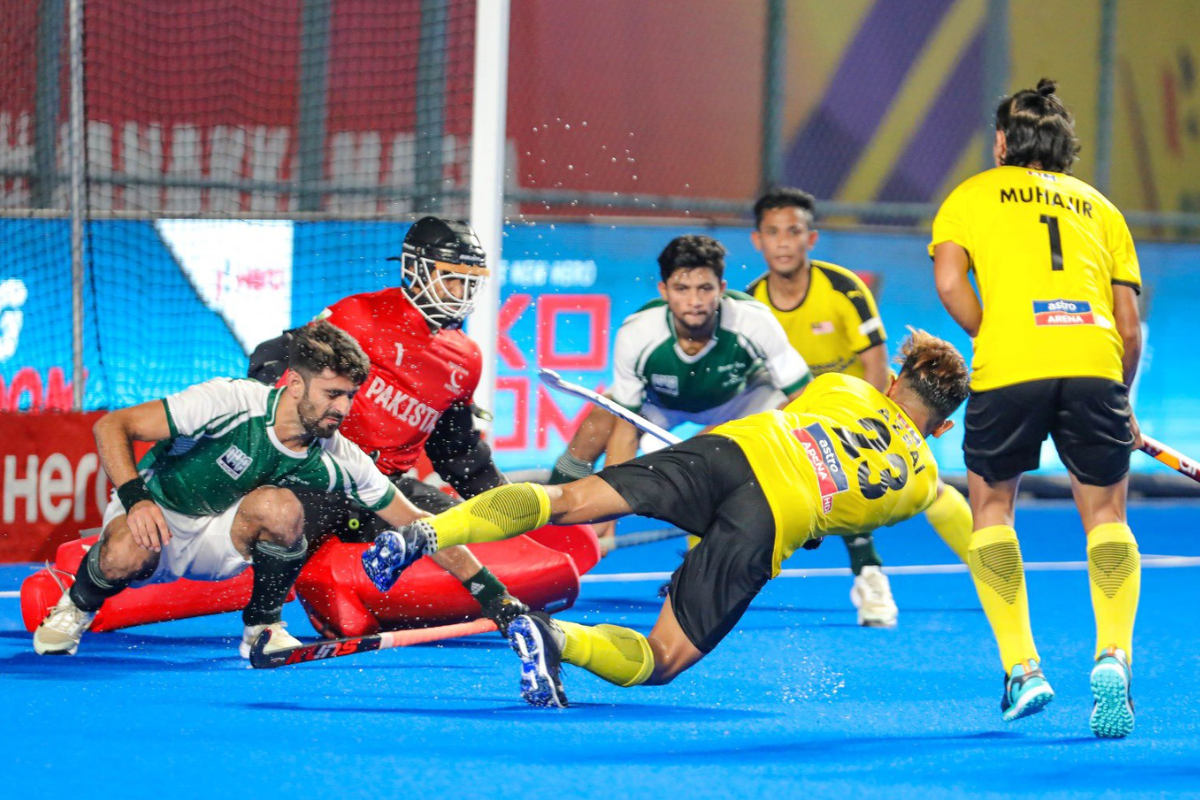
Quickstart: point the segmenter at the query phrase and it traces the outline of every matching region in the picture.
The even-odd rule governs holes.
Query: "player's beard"
[[[297,412],[301,423],[307,434],[319,438],[330,438],[338,429],[343,419],[340,415],[327,415],[327,411],[318,410],[315,404],[306,395],[297,403]],[[337,417],[335,419],[327,419],[327,416]]]
[[[713,333],[716,314],[716,308],[709,313],[705,314],[702,319],[700,314],[687,317],[679,316],[675,317],[677,324],[688,338],[701,338],[709,336]],[[701,320],[697,324],[692,324],[693,320]]]

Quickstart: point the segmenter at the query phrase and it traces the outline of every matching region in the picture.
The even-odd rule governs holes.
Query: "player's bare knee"
[[[282,546],[290,548],[298,544],[303,535],[304,508],[296,496],[291,490],[274,487],[261,487],[247,495],[239,509],[239,515],[244,517],[259,532],[259,536]]]
[[[102,574],[106,580],[114,581],[147,578],[157,564],[158,554],[137,545],[127,525],[110,527],[98,544],[100,548],[99,565]]]

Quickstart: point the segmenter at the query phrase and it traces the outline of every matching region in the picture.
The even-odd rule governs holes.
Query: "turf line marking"
[[[658,572],[617,573],[607,574],[588,574],[581,576],[581,583],[596,583],[650,581],[662,581],[670,579],[672,572]],[[940,564],[936,565],[923,565],[884,567],[883,571],[890,575],[929,575],[967,573],[969,569],[963,564]],[[1164,568],[1183,568],[1200,566],[1200,557],[1164,556],[1142,556],[1142,567],[1147,569]],[[849,567],[839,568],[782,569],[779,578],[836,577],[847,577],[853,575]],[[1061,562],[1025,562],[1025,571],[1046,572],[1066,572],[1087,571],[1088,565],[1087,561],[1065,561]]]
[[[19,598],[21,592],[17,591],[4,591],[0,593],[0,598]]]

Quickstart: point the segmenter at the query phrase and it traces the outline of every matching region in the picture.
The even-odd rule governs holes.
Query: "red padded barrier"
[[[249,602],[253,577],[251,568],[234,578],[213,582],[182,579],[169,583],[128,589],[107,601],[97,615],[89,630],[99,632],[158,622],[240,610]],[[27,630],[32,631],[61,596],[59,585],[45,569],[25,579],[21,588],[22,615]],[[94,536],[68,542],[59,546],[53,567],[64,586],[70,586],[86,552],[99,538]],[[288,595],[289,600],[296,596],[293,592]]]
[[[363,572],[359,558],[367,545],[329,540],[314,553],[295,586],[316,629],[327,636],[355,636],[385,630],[445,624],[479,617],[479,607],[457,580],[427,559],[411,567],[387,595],[378,592]],[[599,559],[599,546],[590,526],[548,526],[525,536],[505,541],[471,546],[472,550],[514,594],[534,608],[555,611],[571,606],[580,592],[579,575],[593,568]],[[105,603],[89,630],[98,632],[157,622],[241,610],[249,600],[252,583],[252,568],[234,578],[217,582],[185,580],[127,590]],[[21,589],[22,616],[27,630],[32,631],[62,595],[56,578],[69,588],[82,559],[97,537],[73,540],[58,547],[54,568],[56,577],[44,569],[24,580]]]
[[[330,540],[317,550],[301,575],[296,588],[315,628],[328,637],[357,636],[388,630],[450,624],[480,617],[480,607],[458,581],[427,558],[411,566],[389,592],[380,594],[361,569],[361,553],[369,546]],[[589,570],[599,559],[598,542],[589,526],[550,526],[532,534],[505,541],[474,545],[468,548],[521,600],[536,609],[556,611],[572,606],[579,593],[580,562]]]

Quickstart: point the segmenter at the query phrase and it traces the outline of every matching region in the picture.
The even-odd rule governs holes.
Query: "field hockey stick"
[[[1182,454],[1178,451],[1150,437],[1143,435],[1143,444],[1141,450],[1164,464],[1195,481],[1200,482],[1200,463]]]
[[[655,437],[669,445],[679,443],[682,439],[606,397],[584,387],[564,380],[556,371],[546,368],[539,368],[538,372],[541,380],[552,389],[584,399],[602,408],[615,416],[628,422],[638,429]]]
[[[415,645],[489,632],[497,629],[493,620],[479,619],[474,621],[427,628],[395,631],[363,636],[320,641],[265,653],[264,648],[269,641],[272,633],[270,628],[265,629],[252,646],[250,656],[251,666],[256,669],[267,669],[351,655],[360,653]]]

